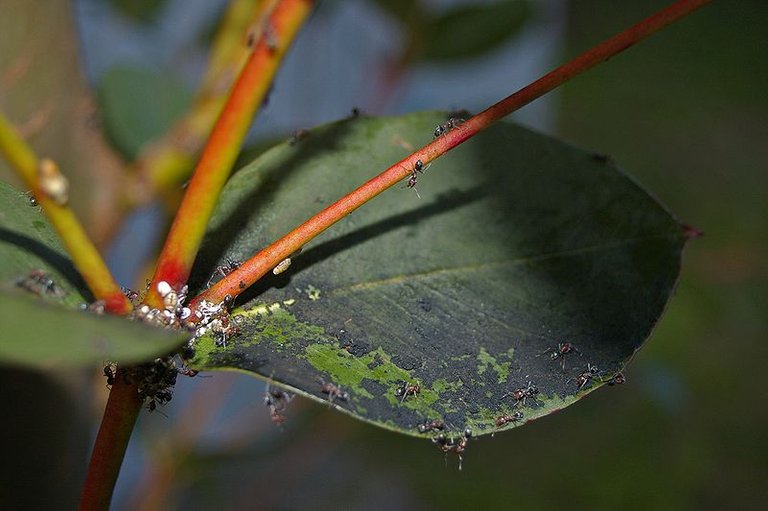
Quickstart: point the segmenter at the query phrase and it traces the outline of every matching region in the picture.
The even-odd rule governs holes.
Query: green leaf
[[[58,238],[39,207],[30,200],[32,196],[15,189],[6,183],[0,182],[0,288],[21,288],[30,274],[36,271],[42,271],[54,284],[46,291],[42,285],[36,285],[32,280],[26,287],[46,300],[54,301],[74,309],[92,299],[81,277],[69,259]]]
[[[503,0],[492,4],[480,5],[464,5],[456,8],[430,22],[426,20],[422,27],[423,37],[419,38],[423,48],[418,58],[428,61],[442,61],[475,57],[493,50],[516,35],[530,15],[530,7],[526,0]]]
[[[73,310],[90,299],[84,283],[63,250],[56,236],[38,206],[31,205],[28,195],[0,182],[0,322],[2,329],[0,336],[0,365],[8,364],[44,368],[91,364],[108,360],[124,362],[142,361],[170,351],[185,340],[185,335],[149,327],[117,317],[103,316]],[[44,276],[37,279],[30,276],[35,274]]]
[[[186,88],[166,73],[160,73],[144,69],[125,67],[114,67],[103,76],[99,85],[99,95],[103,110],[105,127],[110,138],[118,150],[129,158],[135,158],[143,145],[167,132],[174,122],[186,111],[192,100],[192,95]]]
[[[676,283],[685,235],[673,217],[607,158],[581,151],[564,143],[511,124],[497,124],[433,163],[417,181],[419,195],[403,186],[386,191],[305,247],[285,273],[268,276],[242,298],[248,301],[233,313],[241,332],[221,348],[205,337],[199,341],[193,366],[199,369],[237,369],[265,378],[327,403],[320,382],[334,383],[349,393],[349,401],[335,400],[333,406],[379,426],[414,435],[425,420],[442,419],[454,435],[470,426],[476,434],[493,433],[497,417],[522,410],[525,418],[503,430],[564,408],[602,384],[595,377],[579,389],[578,377],[591,363],[605,381],[621,370],[650,334]],[[436,113],[419,113],[397,118],[359,118],[316,129],[303,141],[277,146],[237,173],[226,186],[196,267],[198,286],[227,258],[245,259],[323,207],[430,140],[434,129],[445,117]],[[541,392],[517,406],[511,394],[531,381]],[[552,361],[548,351],[567,341],[580,351]],[[420,384],[420,393],[402,398],[396,393],[405,383]]]
[[[165,3],[165,0],[110,0],[110,2],[116,10],[127,16],[142,22],[147,22],[153,20]]]
[[[188,338],[188,334],[154,328],[137,322],[132,322],[120,317],[68,310],[19,293],[0,289],[0,321],[3,326],[3,332],[0,336],[0,363],[47,369],[80,366],[103,362],[107,360],[125,363],[142,362],[171,351],[183,343]]]

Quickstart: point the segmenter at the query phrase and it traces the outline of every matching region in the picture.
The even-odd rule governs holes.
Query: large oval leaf
[[[426,420],[442,420],[450,431],[494,432],[498,418],[521,410],[525,418],[502,426],[506,429],[565,407],[617,373],[644,342],[661,313],[676,281],[684,239],[683,229],[657,202],[604,158],[508,123],[488,130],[435,162],[418,180],[419,195],[406,188],[388,190],[303,249],[287,272],[264,279],[235,314],[241,332],[224,347],[215,347],[210,339],[201,339],[194,366],[200,369],[238,369],[272,380],[311,397],[327,400],[321,384],[331,382],[349,393],[348,401],[334,399],[333,406],[383,427],[415,435]],[[322,207],[430,139],[435,126],[446,118],[436,113],[418,113],[399,118],[353,119],[314,130],[306,140],[273,148],[233,177],[225,190],[196,269],[201,283],[227,258],[242,259],[272,241]],[[514,392],[531,382],[540,392],[531,398],[516,400]],[[551,359],[552,350],[567,341],[579,351]],[[420,385],[419,393],[402,396],[405,384]],[[591,365],[599,369],[588,378],[579,378]]]
[[[185,335],[149,327],[120,318],[94,315],[76,310],[87,301],[89,294],[80,276],[66,255],[57,237],[38,207],[32,204],[28,195],[0,182],[0,325],[0,363],[44,368],[91,364],[110,360],[130,363],[147,360],[170,351],[185,341]]]

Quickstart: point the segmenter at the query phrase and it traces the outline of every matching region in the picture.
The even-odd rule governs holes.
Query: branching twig
[[[452,129],[429,144],[416,151],[314,216],[252,257],[192,301],[192,307],[204,300],[219,303],[228,295],[234,298],[315,237],[365,203],[412,174],[419,159],[425,165],[487,128],[492,124],[550,91],[579,74],[608,59],[712,0],[679,0],[666,8],[601,43]]]
[[[210,217],[222,188],[228,177],[242,142],[255,112],[266,96],[274,76],[283,57],[313,5],[313,0],[283,0],[277,5],[230,94],[199,161],[165,243],[146,301],[151,306],[160,307],[162,301],[156,289],[158,281],[166,281],[175,289],[180,289],[186,282]]]

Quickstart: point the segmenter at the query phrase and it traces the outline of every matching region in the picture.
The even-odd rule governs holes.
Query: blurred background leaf
[[[135,158],[144,144],[161,136],[173,126],[174,122],[182,116],[192,103],[192,92],[172,76],[166,73],[133,67],[116,66],[105,73],[100,79],[98,92],[103,114],[105,129],[114,145],[127,159],[131,160]]]
[[[0,21],[0,107],[17,126],[39,156],[53,158],[70,181],[70,203],[90,233],[101,245],[116,223],[116,206],[121,184],[121,164],[104,141],[99,129],[98,115],[81,71],[70,1],[49,2],[44,0],[4,0],[2,4],[3,15]],[[0,161],[0,177],[6,181],[17,182],[4,161]]]
[[[117,11],[126,16],[134,19],[140,22],[147,22],[152,20],[158,15],[167,0],[108,0]]]
[[[461,5],[426,22],[419,27],[421,52],[419,58],[429,62],[450,61],[453,65],[455,60],[477,57],[494,50],[515,36],[525,23],[531,13],[526,0],[504,0],[488,4],[470,5]]]

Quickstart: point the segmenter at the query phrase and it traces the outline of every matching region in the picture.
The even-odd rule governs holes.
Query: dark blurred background
[[[389,433],[298,398],[292,402],[284,428],[274,427],[263,404],[264,383],[225,372],[180,381],[174,400],[158,413],[142,415],[116,490],[113,509],[764,509],[768,491],[768,395],[760,379],[768,356],[768,151],[768,5],[762,0],[717,1],[515,114],[516,120],[613,158],[681,219],[706,233],[687,247],[678,290],[652,337],[630,366],[625,386],[602,389],[570,408],[523,428],[470,443],[460,472],[455,456],[445,457],[430,443]],[[478,110],[668,3],[663,1],[535,0],[522,7],[519,29],[467,56],[451,48],[464,37],[459,29],[437,41],[448,56],[402,57],[414,30],[429,33],[423,23],[403,22],[392,5],[403,2],[328,0],[317,9],[281,71],[268,106],[255,122],[251,140],[255,146],[269,133],[290,131],[345,117],[354,106],[375,115],[433,108]],[[161,86],[191,91],[205,64],[204,45],[224,2],[77,0],[75,11],[88,78],[102,96],[108,74],[127,68],[164,77]],[[66,430],[67,449],[38,442],[53,455],[36,461],[40,468],[65,456],[84,468],[106,392],[100,379],[68,409],[80,411],[79,437]],[[111,262],[124,284],[136,279],[147,250],[136,239],[151,241],[157,212],[151,208],[136,217],[111,250]],[[75,469],[39,472],[50,480],[52,498],[75,499],[83,473]],[[471,2],[421,1],[424,12],[434,15]],[[39,428],[28,433],[41,440],[51,437]]]

